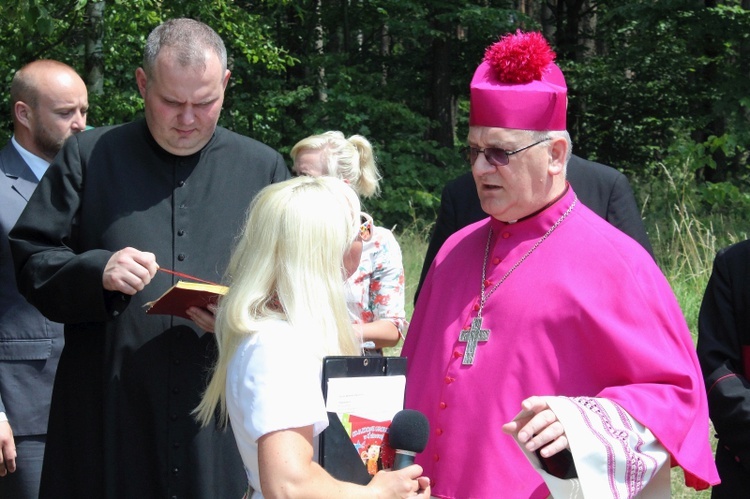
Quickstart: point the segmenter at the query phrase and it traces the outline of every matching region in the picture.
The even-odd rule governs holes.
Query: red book
[[[171,315],[183,317],[189,319],[186,314],[186,310],[193,306],[201,308],[207,308],[209,304],[216,304],[221,296],[225,295],[229,288],[221,285],[199,282],[193,282],[179,281],[163,294],[155,300],[145,304],[147,314],[152,314]]]

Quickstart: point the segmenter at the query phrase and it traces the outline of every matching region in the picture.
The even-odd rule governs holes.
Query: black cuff
[[[551,475],[561,479],[572,479],[578,477],[572,454],[569,449],[564,449],[564,450],[548,458],[542,457],[539,451],[536,451],[536,455],[540,460],[542,469]]]
[[[107,311],[111,317],[116,317],[126,309],[132,297],[118,291],[110,291],[104,290],[104,298]]]

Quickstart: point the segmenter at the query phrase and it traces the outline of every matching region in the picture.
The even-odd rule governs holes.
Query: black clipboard
[[[337,414],[328,412],[329,426],[321,433],[319,441],[319,464],[334,477],[340,480],[363,485],[368,484],[372,477],[369,473],[341,422]],[[324,399],[327,399],[328,380],[332,378],[349,377],[405,375],[407,358],[403,357],[388,357],[334,356],[324,357],[322,373],[322,388]]]

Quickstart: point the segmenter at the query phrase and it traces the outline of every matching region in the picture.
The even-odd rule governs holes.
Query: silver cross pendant
[[[459,336],[459,341],[467,343],[462,362],[463,365],[473,365],[477,345],[479,341],[487,342],[489,338],[490,330],[488,329],[481,329],[482,323],[482,319],[480,316],[473,319],[469,330],[462,330]]]

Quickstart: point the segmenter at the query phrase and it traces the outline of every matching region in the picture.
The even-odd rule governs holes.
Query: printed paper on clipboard
[[[369,475],[374,475],[378,470],[390,468],[393,462],[393,450],[388,446],[387,433],[391,420],[396,413],[403,409],[405,384],[405,375],[395,376],[373,376],[329,378],[327,384],[327,393],[326,408],[328,412],[336,414],[366,468]]]
[[[340,357],[326,357],[323,363],[323,394],[325,398],[329,425],[320,437],[319,461],[322,467],[339,480],[366,485],[378,470],[392,467],[395,452],[388,444],[388,428],[394,415],[404,408],[404,391],[406,384],[406,359],[401,357]]]

